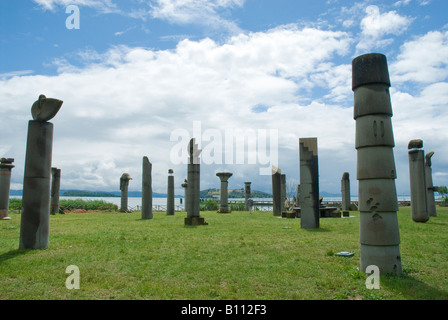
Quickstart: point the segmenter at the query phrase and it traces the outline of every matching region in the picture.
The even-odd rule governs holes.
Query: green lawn
[[[352,218],[328,218],[320,220],[321,228],[317,230],[304,230],[300,228],[300,219],[284,219],[272,216],[272,212],[233,212],[226,215],[208,211],[200,213],[210,225],[194,227],[184,227],[185,212],[177,212],[173,217],[155,211],[153,220],[141,220],[141,212],[126,213],[108,212],[58,214],[50,217],[50,247],[45,250],[19,250],[20,214],[10,211],[11,220],[0,221],[0,299],[196,299],[265,299],[269,300],[300,299],[448,299],[448,208],[438,207],[438,217],[433,217],[426,223],[416,223],[411,220],[409,206],[398,211],[401,240],[401,251],[404,275],[400,276],[381,276],[379,290],[368,290],[365,285],[366,275],[358,272],[360,247],[358,240],[359,212],[351,212]],[[69,265],[78,265],[80,273],[80,289],[68,290],[65,285],[68,275],[64,272]],[[334,256],[339,251],[349,251],[355,253],[352,258]]]

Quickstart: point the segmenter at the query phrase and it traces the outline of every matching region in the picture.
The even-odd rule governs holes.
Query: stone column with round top
[[[174,215],[175,211],[175,206],[174,202],[175,198],[174,189],[174,177],[173,173],[174,173],[173,169],[169,169],[168,172],[168,179],[167,198],[167,209],[166,214],[169,215]]]
[[[373,265],[378,267],[381,275],[386,274],[402,274],[401,258],[399,245],[400,239],[397,216],[398,204],[395,182],[396,174],[393,150],[395,146],[391,119],[392,115],[392,109],[389,90],[390,82],[386,56],[380,54],[367,54],[355,58],[352,62],[352,89],[354,93],[354,118],[356,122],[356,128],[355,147],[357,151],[357,172],[360,221],[359,241],[361,246],[360,255],[360,271],[365,273],[368,266]]]
[[[121,205],[120,210],[122,212],[129,212],[128,207],[128,191],[129,181],[132,180],[132,179],[128,173],[123,173],[121,177],[120,178],[121,201]]]

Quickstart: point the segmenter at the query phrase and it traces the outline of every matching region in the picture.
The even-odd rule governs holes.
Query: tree
[[[437,192],[443,197],[443,201],[446,202],[448,201],[448,197],[446,195],[448,194],[448,190],[446,186],[438,186],[437,188]]]

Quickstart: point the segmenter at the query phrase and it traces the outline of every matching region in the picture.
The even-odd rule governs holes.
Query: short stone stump
[[[185,220],[185,225],[192,225],[194,226],[199,225],[208,225],[208,224],[203,217],[186,217]]]

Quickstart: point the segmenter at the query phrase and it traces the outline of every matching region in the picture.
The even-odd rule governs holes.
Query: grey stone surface
[[[142,208],[141,212],[142,216],[142,219],[152,219],[153,217],[152,202],[153,204],[152,193],[152,164],[147,156],[144,156],[142,166]]]
[[[123,173],[121,177],[120,178],[121,201],[121,205],[120,210],[122,212],[129,212],[128,207],[128,192],[129,180],[133,180],[132,179],[128,173]]]
[[[360,270],[364,273],[369,265],[376,265],[379,269],[381,274],[402,274],[401,258],[399,246],[400,240],[397,217],[398,204],[395,184],[396,174],[394,157],[393,153],[394,141],[391,118],[392,114],[392,108],[389,91],[390,83],[386,56],[379,54],[367,54],[355,58],[352,62],[352,88],[354,92],[354,118],[356,122],[356,130],[355,147],[357,151],[357,176],[359,189],[358,193],[360,217],[360,240],[361,249]]]
[[[341,190],[342,202],[341,209],[347,211],[351,210],[350,209],[351,200],[350,189],[350,177],[348,172],[344,172],[342,177],[341,180]]]
[[[227,172],[219,172],[215,175],[219,177],[221,183],[220,186],[220,207],[218,211],[218,212],[223,213],[229,213],[230,211],[228,204],[228,179],[234,174]]]
[[[50,213],[54,215],[54,214],[59,213],[59,199],[60,187],[61,173],[61,169],[59,169],[54,167],[52,168],[51,185],[51,193],[50,198],[51,204]]]
[[[416,145],[414,144],[411,149],[408,150],[410,181],[411,210],[411,216],[413,221],[418,222],[427,222],[430,217],[428,211],[427,192],[425,172],[425,162],[424,151],[421,149],[417,149]],[[408,145],[411,146],[411,143]]]
[[[300,193],[301,221],[301,228],[308,229],[319,228],[320,211],[319,194],[318,160],[318,155],[317,138],[314,137],[310,138],[300,138],[299,141],[300,169]]]
[[[272,183],[273,205],[273,216],[281,216],[282,211],[281,210],[281,201],[282,203],[281,194],[281,171],[278,167],[272,166]]]
[[[30,120],[28,124],[28,130],[26,151],[22,203],[22,210],[19,249],[43,249],[48,248],[49,242],[50,193],[51,187],[51,169],[53,137],[53,124],[47,121],[54,117],[61,107],[63,102],[57,99],[47,98],[43,95],[33,104],[31,112],[34,120]]]
[[[426,183],[427,199],[427,210],[429,214],[430,217],[436,217],[437,215],[436,209],[436,205],[434,193],[436,189],[433,184],[432,173],[432,163],[431,158],[433,157],[434,153],[435,152],[430,152],[425,155],[425,179]]]
[[[245,182],[245,210],[248,211],[249,209],[248,204],[248,200],[251,196],[251,182]]]
[[[285,174],[281,174],[280,178],[281,192],[281,212],[282,212],[288,209],[286,208],[285,207],[285,201],[287,196],[286,193],[286,176]]]
[[[184,221],[185,225],[204,225],[208,224],[200,215],[200,159],[199,157],[202,150],[200,150],[195,142],[195,138],[192,138],[189,143],[188,148],[189,155],[188,170],[188,174],[187,178],[188,182],[186,204],[187,216]]]
[[[167,198],[167,210],[166,214],[169,215],[174,215],[175,213],[174,200],[175,195],[174,188],[174,181],[173,170],[171,169],[169,169],[168,174],[168,179]]]
[[[13,158],[0,158],[0,220],[5,220],[9,219],[8,213],[9,209],[9,200],[10,188],[11,176],[12,172],[11,171],[14,166],[13,164],[14,160]]]

